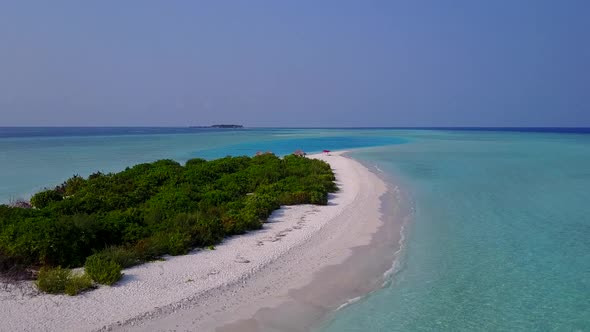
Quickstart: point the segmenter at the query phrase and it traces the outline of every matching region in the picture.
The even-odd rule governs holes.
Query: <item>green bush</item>
[[[96,255],[115,262],[123,268],[131,267],[132,266],[137,265],[140,261],[136,252],[133,248],[111,246],[106,248],[98,253]]]
[[[134,245],[133,249],[139,260],[144,261],[150,261],[156,259],[165,254],[168,246],[167,239],[161,236],[152,236],[152,237],[140,240]]]
[[[94,254],[96,255],[89,256],[86,261],[85,268],[86,273],[95,281],[100,284],[111,285],[121,279],[122,275],[121,271],[122,267],[118,263],[111,259],[107,257],[102,256],[99,254]]]
[[[153,260],[165,254],[178,255],[186,254],[191,249],[191,237],[189,233],[182,232],[178,231],[174,232],[167,232],[163,231],[154,235],[145,241],[141,247],[136,247],[136,252],[139,252],[144,260]]]
[[[193,241],[193,245],[198,246],[206,246],[219,243],[227,234],[224,230],[223,225],[219,219],[212,217],[201,217],[192,225],[191,229]]]
[[[310,203],[310,197],[309,193],[301,191],[296,191],[298,192],[292,192],[284,193],[284,194],[280,196],[279,200],[281,205],[289,205],[306,204]]]
[[[191,242],[190,234],[187,234],[179,232],[175,232],[166,235],[168,243],[167,244],[167,252],[171,255],[181,255],[186,254],[190,250],[190,246]]]
[[[75,194],[78,190],[80,188],[83,186],[86,180],[80,176],[78,175],[74,175],[73,177],[65,181],[62,185],[57,187],[56,191],[60,192],[63,196],[70,196]]]
[[[84,274],[72,274],[69,279],[65,286],[64,292],[68,295],[73,296],[91,288],[93,284],[92,280],[87,274],[83,273]]]
[[[72,296],[77,294],[92,287],[92,281],[88,275],[84,274],[75,274],[69,269],[58,267],[53,268],[43,267],[39,272],[39,273],[36,283],[39,289],[44,292],[54,294],[58,294],[65,293]]]
[[[49,204],[53,202],[57,202],[63,200],[63,196],[55,190],[46,190],[41,192],[40,192],[32,196],[31,200],[31,204],[35,207],[40,209],[45,207],[49,205]]]
[[[259,195],[249,196],[249,200],[246,204],[247,208],[250,207],[254,209],[258,217],[262,219],[266,219],[271,213],[273,211],[281,207],[280,206],[279,202],[275,195],[269,194],[265,194]]]
[[[327,194],[320,192],[316,191],[312,191],[310,194],[310,203],[312,204],[323,205],[327,205],[328,201],[328,199]]]
[[[57,294],[64,293],[67,284],[72,274],[70,269],[63,268],[59,267],[51,268],[43,267],[39,272],[36,284],[39,289],[44,292],[52,294]]]
[[[205,159],[197,158],[192,159],[188,160],[185,164],[186,167],[191,167],[200,165],[207,162]]]

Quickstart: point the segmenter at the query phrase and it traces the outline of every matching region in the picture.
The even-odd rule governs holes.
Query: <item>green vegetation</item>
[[[212,248],[225,237],[261,228],[263,223],[273,211],[281,206],[306,203],[327,204],[328,193],[336,191],[335,178],[328,164],[322,161],[293,156],[281,159],[271,154],[264,154],[254,157],[228,157],[211,161],[200,159],[189,160],[184,166],[172,160],[163,160],[134,166],[121,172],[108,174],[96,173],[86,178],[74,176],[56,188],[43,191],[33,196],[31,200],[34,210],[18,207],[0,206],[0,263],[0,269],[7,269],[16,265],[26,267],[78,267],[85,264],[86,273],[98,283],[111,284],[121,278],[121,269],[158,258],[165,254],[181,255],[196,247]],[[64,292],[69,277],[64,270],[45,268],[38,281],[40,289],[50,292]],[[87,285],[79,279],[79,285]]]
[[[95,281],[101,284],[112,285],[122,277],[121,271],[123,267],[112,259],[98,253],[87,258],[85,265],[85,272]]]
[[[93,287],[93,281],[88,275],[84,273],[85,274],[72,274],[69,279],[65,286],[65,293],[68,295],[73,296],[78,294]]]
[[[87,274],[75,274],[69,269],[59,267],[51,268],[44,267],[40,270],[36,283],[39,289],[45,292],[53,294],[58,294],[65,293],[72,296],[77,294],[92,287],[92,280]]]

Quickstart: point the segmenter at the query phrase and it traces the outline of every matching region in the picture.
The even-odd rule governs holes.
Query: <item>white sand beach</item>
[[[328,206],[305,205],[284,207],[274,213],[262,230],[227,239],[213,250],[196,250],[185,256],[168,257],[164,260],[145,264],[124,270],[124,278],[112,287],[104,287],[76,296],[37,294],[30,283],[23,284],[20,288],[0,287],[0,331],[78,331],[107,330],[177,330],[206,331],[217,329],[221,331],[246,330],[285,330],[263,314],[266,308],[279,308],[297,299],[310,305],[297,307],[302,315],[311,317],[343,303],[348,299],[332,295],[340,293],[336,287],[352,287],[346,281],[356,280],[360,276],[340,272],[331,278],[342,280],[344,284],[339,286],[324,282],[321,288],[298,294],[295,290],[304,287],[323,269],[344,262],[352,253],[352,248],[369,244],[383,222],[380,217],[380,198],[386,191],[386,184],[361,164],[336,152],[329,155],[314,155],[309,157],[326,160],[334,170],[340,190],[330,197]],[[319,297],[330,299],[320,310],[307,312]],[[355,285],[353,290],[360,295],[369,290]],[[305,330],[303,324],[291,330]],[[375,268],[380,271],[387,267],[382,264]]]

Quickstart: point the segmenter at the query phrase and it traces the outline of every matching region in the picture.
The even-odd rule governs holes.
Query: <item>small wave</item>
[[[406,247],[406,230],[408,225],[411,221],[413,215],[415,211],[414,207],[412,206],[407,216],[403,218],[403,221],[400,230],[399,248],[394,252],[392,264],[390,268],[383,273],[383,282],[379,288],[373,290],[366,294],[350,299],[338,307],[335,311],[338,311],[371,295],[387,286],[392,283],[394,277],[402,270],[403,266],[402,255]],[[395,190],[399,192],[400,188],[397,186],[395,186]]]
[[[271,136],[276,137],[305,137],[310,135],[304,134],[271,134]]]
[[[358,297],[353,298],[347,301],[343,304],[341,305],[336,309],[337,311],[340,310],[345,307],[356,302],[357,302],[362,299],[362,296],[358,296]]]
[[[395,275],[401,271],[402,267],[401,256],[406,246],[406,226],[410,219],[408,216],[402,225],[400,230],[400,234],[399,247],[394,254],[394,258],[391,266],[388,270],[384,272],[383,277],[384,280],[382,286],[383,287],[387,286],[392,280]]]
[[[407,237],[408,227],[410,223],[414,217],[415,213],[415,205],[412,199],[410,199],[406,202],[408,202],[409,206],[407,206],[407,214],[403,217],[402,222],[400,229],[400,238],[398,242],[398,249],[394,252],[392,264],[388,270],[384,272],[383,276],[383,280],[382,288],[388,285],[392,282],[394,277],[402,270],[404,265],[403,258],[403,254],[405,250],[407,243]],[[395,185],[392,189],[401,203],[401,196],[403,196],[403,192],[399,186]]]

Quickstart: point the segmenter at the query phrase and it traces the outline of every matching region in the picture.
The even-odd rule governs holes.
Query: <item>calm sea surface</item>
[[[269,150],[279,154],[286,154],[300,148],[310,152],[359,148],[352,156],[383,171],[411,197],[412,220],[406,229],[406,239],[396,271],[384,288],[337,312],[321,327],[325,331],[590,331],[590,136],[587,130],[569,130],[558,134],[547,128],[542,132],[465,130],[313,129],[262,129],[224,130],[173,128],[0,128],[0,203],[27,197],[44,187],[57,185],[74,174],[86,176],[95,171],[118,171],[133,164],[167,158],[183,161],[196,157],[215,158],[227,155],[252,155],[256,152]]]

